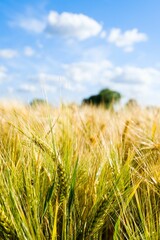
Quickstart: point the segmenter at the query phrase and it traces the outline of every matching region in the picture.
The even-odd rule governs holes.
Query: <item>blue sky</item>
[[[50,103],[57,104],[61,100],[67,102],[75,102],[80,103],[82,99],[91,95],[96,94],[102,89],[107,87],[120,92],[123,96],[123,102],[130,98],[136,98],[141,105],[160,105],[160,32],[159,28],[160,18],[160,0],[133,0],[129,1],[125,0],[94,0],[90,1],[84,0],[41,0],[25,0],[4,0],[0,2],[0,98],[15,99],[22,101],[29,102],[34,98],[47,98]]]

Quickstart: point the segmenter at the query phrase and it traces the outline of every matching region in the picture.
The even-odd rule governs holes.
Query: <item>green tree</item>
[[[30,103],[30,106],[34,107],[39,105],[43,105],[47,104],[47,101],[43,99],[37,98],[33,99]]]
[[[138,102],[134,99],[129,99],[127,103],[126,102],[126,107],[138,107]]]
[[[93,95],[88,98],[84,99],[83,100],[83,104],[96,105],[96,106],[103,105],[107,108],[112,107],[115,103],[119,102],[121,98],[121,94],[118,92],[111,90],[107,88],[102,90],[96,95]]]

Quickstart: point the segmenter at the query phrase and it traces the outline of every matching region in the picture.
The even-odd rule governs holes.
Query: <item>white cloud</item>
[[[5,67],[1,66],[0,67],[0,82],[2,82],[6,80],[7,78],[7,69]]]
[[[64,12],[60,14],[54,11],[51,11],[48,16],[48,23],[46,28],[48,32],[52,35],[60,35],[67,38],[74,38],[79,40],[83,40],[87,39],[91,37],[97,36],[101,33],[102,29],[102,25],[93,19],[83,14],[75,14],[67,12]],[[104,36],[104,32],[102,32],[102,36]]]
[[[65,71],[61,76],[59,75],[49,73],[45,72],[40,72],[34,76],[33,76],[29,79],[33,81],[36,83],[40,83],[42,89],[43,89],[48,92],[55,92],[56,90],[60,91],[63,89],[74,92],[75,91],[82,92],[85,88],[83,84],[76,82],[71,78],[70,80],[69,75],[66,74],[67,67],[65,64]],[[63,72],[63,69],[62,70]]]
[[[81,83],[73,82],[72,79],[64,78],[64,81],[62,82],[62,86],[64,89],[74,93],[77,92],[79,93],[84,91],[85,89],[86,91],[86,87],[85,85]]]
[[[100,35],[101,38],[104,39],[105,39],[107,35],[106,33],[107,32],[103,30]]]
[[[34,92],[36,91],[36,86],[26,83],[27,84],[23,84],[19,86],[17,90],[20,92],[31,92],[29,93]]]
[[[14,93],[14,88],[12,87],[8,87],[7,90],[8,93],[10,94]]]
[[[108,87],[114,90],[121,92],[125,99],[132,98],[136,98],[139,102],[143,103],[145,102],[149,104],[153,103],[154,99],[154,94],[156,89],[160,89],[160,70],[156,68],[148,67],[143,68],[134,66],[116,66],[107,60],[96,62],[80,62],[64,65],[64,71],[63,75],[66,79],[66,83],[68,80],[68,85],[71,91],[77,92],[77,84],[81,88],[81,92],[88,91],[88,94],[90,94],[92,89],[93,94],[96,94],[101,89]]]
[[[39,49],[42,49],[44,46],[38,39],[36,43],[36,44]]]
[[[137,43],[147,41],[148,38],[146,34],[144,33],[139,32],[138,29],[135,28],[135,29],[124,31],[126,32],[122,32],[121,29],[117,28],[112,28],[108,37],[108,41],[111,43],[115,44],[116,46],[124,49],[124,51],[129,52],[133,51],[135,43]]]
[[[145,102],[149,104],[153,103],[154,98],[158,99],[157,95],[154,97],[154,93],[158,91],[155,89],[160,89],[160,69],[152,67],[138,67],[129,65],[125,66],[121,66],[115,65],[111,62],[107,60],[103,60],[95,62],[84,61],[61,65],[59,71],[61,68],[61,76],[55,74],[55,73],[48,70],[40,72],[33,76],[28,79],[28,84],[26,78],[26,83],[19,84],[17,91],[27,93],[29,94],[34,93],[46,92],[49,97],[49,93],[51,97],[53,92],[57,99],[59,96],[63,96],[64,100],[68,97],[72,100],[81,101],[83,97],[86,97],[92,94],[96,94],[99,90],[107,87],[120,92],[124,96],[126,100],[129,98],[135,98],[141,103]],[[9,77],[7,71],[4,67],[0,67],[0,81],[4,81],[5,79]]]
[[[53,74],[44,72],[40,72],[35,76],[34,75],[33,79],[41,83],[49,83],[47,82],[53,83],[57,83],[61,81],[63,81],[63,77],[62,79],[60,76]]]
[[[30,32],[36,33],[39,34],[37,33],[42,33],[44,31],[45,27],[46,24],[44,20],[39,20],[35,18],[30,18],[28,17],[22,18],[23,17],[19,18],[11,24],[14,26],[18,26],[23,29]]]
[[[29,32],[37,33],[38,34],[44,32],[48,35],[51,36],[56,36],[58,35],[68,39],[76,39],[81,41],[84,40],[89,39],[87,38],[98,36],[98,35],[102,38],[103,38],[107,35],[103,29],[102,25],[92,18],[91,18],[86,15],[67,12],[62,12],[60,15],[58,12],[54,11],[50,11],[48,15],[44,16],[42,16],[38,19],[33,17],[27,16],[19,17],[10,23],[11,26],[17,26]]]
[[[117,69],[114,69],[114,67],[110,61],[106,60],[99,62],[81,62],[64,65],[65,73],[66,78],[71,80],[77,83],[80,83],[94,85],[98,83],[102,84],[108,80],[114,79],[113,78],[116,73],[117,75]]]
[[[46,84],[42,86],[42,90],[45,92],[50,93],[55,93],[57,89],[55,88],[57,87],[47,84]]]
[[[142,84],[151,84],[155,82],[157,82],[156,83],[160,81],[160,70],[151,67],[145,68],[143,68],[131,66],[127,66],[123,68],[122,76],[123,75],[125,81],[129,84],[129,83]]]
[[[126,99],[129,98],[134,98],[138,100],[139,102],[143,103],[150,104],[154,101],[155,89],[160,89],[160,80],[159,82],[160,76],[160,70],[150,67],[144,67],[144,68],[132,66],[123,66],[122,65],[120,74],[113,78],[111,82],[110,83],[110,87],[117,90],[121,92]]]
[[[114,65],[111,61],[105,60],[91,62],[87,61],[75,62],[69,64],[65,64],[61,65],[59,70],[61,73],[61,75],[57,75],[53,72],[49,71],[40,72],[30,78],[30,81],[34,81],[35,84],[40,83],[42,88],[47,86],[46,90],[49,91],[49,88],[55,87],[59,92],[61,88],[69,91],[76,92],[82,92],[87,91],[91,89],[97,89],[108,87],[122,92],[124,96],[129,96],[132,92],[132,97],[134,97],[135,93],[143,93],[148,91],[152,89],[156,86],[160,86],[160,70],[156,68],[148,67],[143,68],[134,66],[122,66]]]
[[[0,49],[0,58],[10,59],[15,57],[19,54],[18,53],[16,50],[10,49]]]
[[[32,57],[35,53],[34,49],[29,46],[26,46],[24,49],[24,55],[28,57]]]
[[[30,93],[41,92],[46,92],[51,93],[55,92],[57,87],[55,85],[49,84],[45,82],[46,83],[42,83],[39,85],[38,86],[36,82],[32,84],[31,84],[27,82],[26,82],[20,85],[19,86],[19,87],[15,90],[19,92]]]

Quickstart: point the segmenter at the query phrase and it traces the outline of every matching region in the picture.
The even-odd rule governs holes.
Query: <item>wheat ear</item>
[[[15,231],[13,226],[11,222],[6,215],[2,208],[0,206],[0,240],[2,236],[2,240],[5,237],[7,237],[7,239],[18,240],[18,238]]]

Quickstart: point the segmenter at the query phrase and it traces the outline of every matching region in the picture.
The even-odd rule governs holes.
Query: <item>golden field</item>
[[[75,105],[66,106],[62,104],[58,109],[45,105],[40,105],[36,107],[0,103],[0,239],[31,240],[112,240],[141,240],[160,240],[160,108],[125,107],[116,112],[99,107],[100,108],[85,106],[79,107]]]

